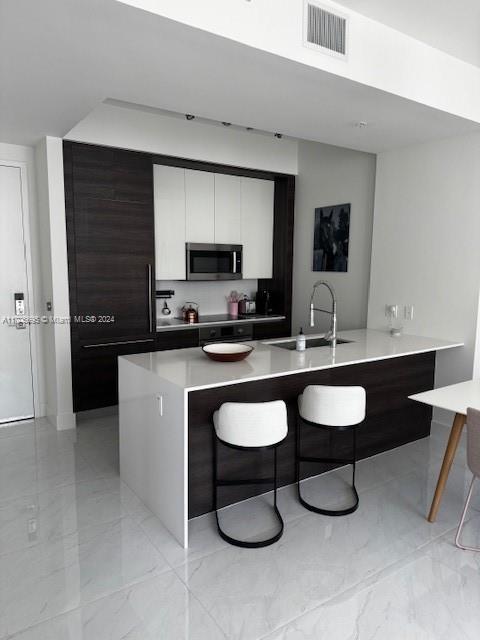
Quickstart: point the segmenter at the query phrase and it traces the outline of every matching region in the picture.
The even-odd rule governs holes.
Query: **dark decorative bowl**
[[[237,343],[211,343],[213,344],[208,344],[202,347],[203,352],[212,360],[220,362],[234,362],[244,360],[254,349],[254,347],[245,344]]]

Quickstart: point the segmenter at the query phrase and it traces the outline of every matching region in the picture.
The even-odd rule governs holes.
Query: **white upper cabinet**
[[[241,244],[241,177],[222,174],[215,174],[215,243],[220,244]]]
[[[241,225],[242,231],[241,242],[243,246],[243,279],[271,278],[273,274],[273,236],[274,214],[274,182],[269,180],[246,178],[241,177]]]
[[[215,243],[215,205],[214,184],[215,178],[213,173],[203,171],[189,170],[185,170],[186,223],[186,242]]]
[[[156,280],[186,280],[186,256],[185,252],[186,232],[186,218],[185,169],[158,165],[154,165],[154,191]]]
[[[156,253],[156,280],[186,280],[186,258],[185,243],[189,242],[243,245],[243,279],[272,278],[274,206],[274,181],[203,172],[154,164],[155,249]]]

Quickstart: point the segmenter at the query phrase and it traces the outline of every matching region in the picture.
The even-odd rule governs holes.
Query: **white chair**
[[[364,421],[366,412],[366,393],[363,387],[350,386],[346,387],[338,386],[312,385],[306,387],[303,393],[298,399],[298,406],[299,414],[297,422],[296,445],[296,477],[298,496],[300,502],[305,508],[316,513],[332,516],[341,516],[354,512],[358,507],[359,499],[355,484],[356,444],[356,430],[359,424]],[[306,462],[310,463],[347,464],[352,464],[352,490],[354,498],[354,505],[341,509],[328,509],[315,506],[309,503],[302,497],[300,488],[301,464]],[[302,455],[301,444],[301,430],[305,425],[316,428],[324,429],[330,432],[351,431],[353,435],[353,447],[352,456],[348,458],[324,457]]]
[[[219,535],[230,544],[241,547],[250,548],[257,548],[267,546],[279,540],[283,533],[284,525],[283,520],[277,506],[277,447],[287,437],[288,429],[286,405],[283,401],[274,401],[261,403],[241,403],[229,402],[222,404],[219,410],[215,412],[213,417],[214,431],[213,449],[214,453],[214,507]],[[279,530],[275,535],[267,539],[253,542],[239,540],[228,535],[221,528],[219,520],[217,505],[217,489],[221,486],[230,486],[268,484],[273,484],[274,488],[274,511],[279,523]],[[274,453],[274,472],[273,477],[260,478],[247,478],[239,480],[218,479],[218,447],[219,443],[231,448],[245,451],[273,449]]]
[[[465,546],[460,542],[461,534],[472,495],[475,480],[480,477],[480,411],[472,408],[468,408],[466,424],[467,426],[467,463],[473,475],[455,539],[456,546],[463,550],[480,551],[480,548],[476,547]]]

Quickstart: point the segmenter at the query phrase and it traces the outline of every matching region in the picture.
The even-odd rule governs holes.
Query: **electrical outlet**
[[[413,320],[414,314],[414,306],[409,304],[404,306],[404,319],[407,320]]]
[[[36,518],[32,518],[27,521],[28,539],[30,541],[36,541],[38,537],[38,532],[37,534],[38,526],[37,520]]]
[[[396,304],[388,304],[386,305],[385,306],[385,316],[388,318],[392,319],[396,319],[398,316],[398,305]]]

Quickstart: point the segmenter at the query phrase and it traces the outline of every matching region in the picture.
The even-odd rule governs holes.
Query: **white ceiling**
[[[477,66],[480,66],[480,0],[335,0],[339,3],[355,11],[407,34],[436,48]]]
[[[0,0],[0,141],[31,145],[44,135],[63,136],[101,101],[108,98],[184,113],[192,113],[208,118],[290,135],[373,152],[435,138],[452,136],[480,129],[479,125],[341,78],[165,19],[112,0]],[[370,122],[364,130],[353,126],[359,120]]]

